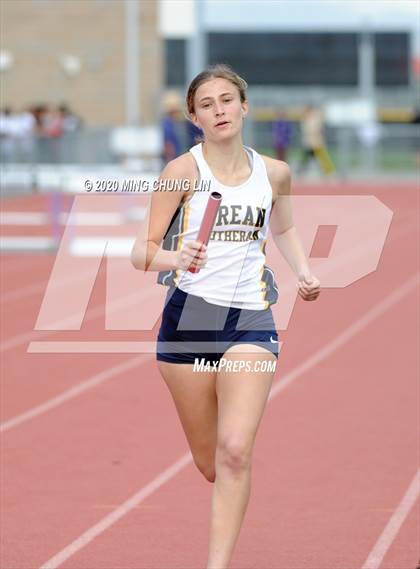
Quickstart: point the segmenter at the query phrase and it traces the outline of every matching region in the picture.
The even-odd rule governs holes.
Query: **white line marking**
[[[29,236],[31,237],[13,237],[3,236],[0,240],[0,251],[13,252],[47,252],[55,250],[57,247],[57,243],[53,238],[49,237]]]
[[[156,353],[156,341],[40,341],[42,342],[31,341],[26,352],[31,353],[120,353],[137,353]],[[185,345],[180,342],[180,350]]]
[[[72,326],[74,321],[79,322],[79,315],[71,315],[63,319],[50,323],[48,330],[34,330],[17,335],[2,342],[0,348],[0,352],[3,353],[18,346],[35,339],[39,339],[48,336]],[[153,289],[141,293],[137,292],[117,299],[109,303],[100,305],[88,310],[83,319],[83,323],[94,320],[102,316],[106,310],[108,314],[116,311],[126,306],[135,305],[148,300],[154,293]]]
[[[69,215],[67,212],[60,212],[56,218],[61,225],[90,226],[118,226],[127,223],[127,219],[137,221],[145,217],[146,208],[141,208],[130,208],[127,213],[127,217],[124,213],[114,212],[74,212]],[[53,215],[43,212],[7,211],[0,212],[0,225],[27,226],[42,226],[50,223],[53,219]]]
[[[48,223],[50,219],[46,213],[40,212],[18,211],[3,211],[0,215],[0,225],[25,225],[27,226],[32,225],[40,226]]]
[[[46,280],[13,290],[7,291],[1,295],[0,302],[1,304],[15,301],[23,297],[30,296],[34,294],[46,291],[50,278]],[[75,284],[85,279],[87,275],[90,275],[90,271],[78,271],[70,276],[66,275],[64,278],[60,276],[54,279],[54,286],[57,288],[61,287],[65,288],[70,284]],[[50,267],[50,272],[53,270]]]
[[[82,212],[72,212],[70,215],[66,214],[60,214],[60,223],[64,225],[85,226],[119,226],[124,224],[125,220],[124,215],[118,212]]]
[[[69,255],[76,257],[92,257],[96,258],[102,256],[105,242],[107,245],[107,255],[114,257],[118,257],[129,258],[135,240],[135,236],[123,237],[115,237],[99,236],[95,235],[94,237],[76,237],[71,240],[69,250]]]
[[[397,303],[418,286],[420,279],[420,272],[413,276],[400,287],[387,296],[386,298],[371,309],[363,316],[351,325],[334,339],[319,350],[300,365],[296,367],[283,377],[282,381],[277,383],[271,390],[269,398],[274,397],[279,392],[286,388],[296,377],[313,367],[327,357],[337,349],[348,341],[359,332],[387,310]]]
[[[420,491],[420,470],[418,470],[401,501],[392,515],[364,564],[362,569],[379,569],[380,566],[387,552],[412,508],[418,499]]]
[[[49,261],[54,258],[52,254],[42,254],[34,255],[30,254],[24,255],[18,252],[16,255],[8,254],[0,254],[0,268],[5,274],[4,278],[6,283],[10,275],[25,271],[29,272],[39,264],[39,261],[43,261],[46,259]]]
[[[148,363],[148,362],[154,358],[142,356],[143,357],[135,357],[107,369],[76,385],[57,396],[52,398],[37,406],[23,413],[1,423],[0,424],[0,432],[5,432],[47,412],[59,406],[104,382],[114,378],[116,376],[138,366]]]
[[[37,293],[45,292],[45,290],[48,284],[48,280],[37,283],[34,283],[17,289],[4,292],[1,296],[0,303],[3,304],[10,303],[14,301],[18,300],[24,297],[33,295]]]
[[[20,299],[20,298],[34,294],[46,289],[46,285],[48,284],[48,281],[43,281],[39,283],[33,283],[24,287],[6,292],[2,295],[1,303],[8,302]],[[292,290],[295,286],[295,282],[294,278],[290,278],[289,281],[288,290]],[[411,227],[404,226],[403,231],[398,232],[398,235],[394,234],[394,237],[406,232],[411,231]],[[7,263],[5,268],[8,275],[9,273],[10,263]],[[27,266],[28,262],[25,260],[23,264],[23,267]],[[363,252],[364,252],[366,245],[364,242],[363,247]],[[103,250],[103,245],[99,253],[102,254]],[[23,262],[19,260],[18,262],[22,263]],[[76,246],[78,242],[76,239]],[[84,239],[82,244],[84,245]],[[128,246],[127,250],[130,248]]]
[[[85,546],[99,535],[105,531],[134,508],[176,475],[180,471],[191,462],[192,458],[189,451],[181,457],[174,463],[154,479],[126,501],[85,532],[77,539],[52,558],[42,565],[40,569],[52,569],[57,567],[63,563],[70,557]]]
[[[156,340],[151,341],[50,341],[40,341],[42,342],[33,341],[28,345],[27,353],[128,353],[156,353]],[[216,352],[214,343],[197,342],[193,349],[198,353],[203,352],[207,353]],[[170,349],[181,352],[185,346],[185,342],[170,342]],[[247,349],[247,353],[260,353],[259,347],[250,345]],[[282,346],[282,341],[279,344],[279,351]],[[166,344],[161,343],[163,350]]]
[[[42,565],[39,569],[55,569],[80,550],[96,537],[137,506],[155,491],[172,478],[192,461],[191,453],[187,453],[162,473],[155,478],[146,486],[130,498],[119,507],[90,528],[79,537]],[[340,346],[350,339],[370,322],[398,302],[414,288],[419,283],[419,273],[417,273],[396,291],[392,293],[344,332],[339,338],[330,342],[300,366],[290,371],[271,391],[269,401],[280,393],[303,373],[324,359]]]

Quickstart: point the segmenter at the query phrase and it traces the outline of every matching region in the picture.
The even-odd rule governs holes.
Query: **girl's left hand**
[[[314,275],[310,274],[300,274],[298,278],[298,282],[297,286],[299,295],[306,301],[311,301],[316,300],[320,293],[320,282]]]

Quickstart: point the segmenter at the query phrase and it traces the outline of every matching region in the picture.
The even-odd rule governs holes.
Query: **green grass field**
[[[394,173],[403,172],[414,173],[419,172],[420,165],[419,161],[420,159],[419,155],[415,150],[409,151],[393,151],[385,149],[379,149],[376,153],[373,163],[374,169]],[[357,148],[352,148],[350,156],[346,157],[346,164],[353,168],[364,168],[364,157],[361,150]],[[287,156],[287,161],[294,164],[299,162],[302,151],[298,148],[291,148]],[[340,163],[340,156],[338,150],[332,149],[329,152],[333,162],[338,167]],[[275,153],[273,149],[268,147],[264,147],[257,150],[262,154],[275,157]]]

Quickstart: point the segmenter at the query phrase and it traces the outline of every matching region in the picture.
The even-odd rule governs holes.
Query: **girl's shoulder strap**
[[[197,164],[201,180],[202,179],[208,179],[212,178],[212,174],[210,169],[208,165],[203,156],[202,143],[198,143],[198,144],[194,146],[190,149],[190,153],[192,154]]]

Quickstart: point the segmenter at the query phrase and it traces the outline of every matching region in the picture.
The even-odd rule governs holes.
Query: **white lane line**
[[[0,346],[0,352],[2,353],[15,348],[32,340],[38,340],[47,336],[52,335],[58,331],[62,331],[73,325],[74,321],[79,322],[79,315],[71,315],[63,319],[49,323],[49,330],[32,330],[3,341]],[[83,319],[83,323],[94,320],[102,316],[106,311],[108,315],[127,306],[135,305],[148,300],[154,293],[153,288],[145,292],[142,292],[140,297],[138,292],[116,299],[109,303],[99,305],[87,311]]]
[[[43,281],[39,283],[34,283],[18,289],[16,289],[6,292],[2,295],[1,302],[10,302],[45,290],[48,283],[48,281]],[[411,226],[404,226],[402,230],[392,236],[394,239],[400,237],[404,233],[411,231]],[[291,291],[295,286],[294,278],[289,279],[289,284],[285,283]],[[356,252],[357,255],[364,253],[367,244],[363,242],[363,248],[359,248]],[[332,270],[337,270],[335,264],[329,268]],[[27,333],[21,337],[27,339]],[[76,275],[77,281],[80,275]],[[67,284],[65,280],[63,284]],[[12,344],[13,347],[16,344]],[[345,256],[347,261],[347,256]],[[103,250],[103,246],[101,250]]]
[[[37,283],[33,283],[20,288],[7,291],[1,294],[0,301],[1,304],[5,304],[10,303],[25,297],[34,295],[38,293],[45,293],[48,284],[51,278],[48,279]],[[89,273],[86,271],[84,272],[76,273],[73,277],[69,278],[67,277],[63,280],[55,279],[54,284],[56,286],[68,286],[69,283],[74,282],[74,283],[79,282]],[[125,256],[127,256],[127,250],[130,248],[125,248]]]
[[[15,211],[4,211],[0,213],[0,225],[27,225],[25,226],[33,225],[40,226],[45,224],[50,221],[50,217],[44,212]]]
[[[42,262],[46,260],[49,262],[54,259],[53,254],[42,254],[34,255],[29,253],[26,255],[19,253],[15,255],[11,254],[4,254],[0,252],[0,271],[3,271],[4,275],[2,276],[3,282],[8,284],[8,280],[11,275],[24,271],[30,272]],[[44,268],[44,264],[42,263],[41,267]]]
[[[127,222],[127,218],[136,221],[143,219],[145,216],[146,208],[136,208],[131,213],[131,207],[127,214],[119,212],[74,212],[70,214],[66,212],[62,212],[54,218],[53,214],[42,212],[8,211],[4,211],[0,213],[0,225],[25,226],[42,226],[50,223],[53,221],[57,221],[62,225],[89,226],[120,226]]]
[[[49,279],[43,281],[15,289],[7,291],[1,293],[0,302],[2,304],[10,303],[25,297],[34,295],[38,293],[44,293],[49,282]],[[17,268],[31,270],[35,265],[35,263],[29,263],[25,261],[22,266]],[[0,270],[7,272],[7,278],[10,276],[9,268],[2,263]],[[78,274],[74,280],[75,282],[80,281],[83,275]],[[67,285],[67,282],[62,283]]]
[[[50,279],[50,277],[46,280],[13,290],[7,291],[1,295],[0,302],[1,304],[15,301],[26,296],[30,296],[39,292],[45,292]],[[87,275],[91,275],[89,271],[77,272],[71,276],[66,275],[64,279],[59,277],[54,279],[54,286],[57,288],[61,287],[65,288],[70,284],[75,284],[83,280]],[[50,272],[53,270],[50,267]]]
[[[174,463],[121,505],[106,516],[98,523],[93,526],[68,546],[41,566],[41,569],[52,569],[57,567],[63,563],[70,557],[106,530],[124,516],[176,475],[180,471],[191,462],[192,458],[190,451],[181,457]]]
[[[35,294],[45,292],[47,286],[49,281],[47,280],[41,282],[35,283],[16,289],[5,292],[1,294],[0,303],[5,304],[18,300],[27,296],[31,296]]]
[[[282,381],[277,383],[271,390],[269,398],[274,397],[279,392],[286,388],[294,379],[323,360],[367,326],[374,320],[379,317],[413,290],[417,287],[420,281],[420,272],[413,276],[400,287],[391,293],[382,301],[369,310],[367,313],[352,324],[334,339],[319,350],[300,365],[296,367],[283,377]]]
[[[418,498],[420,493],[420,470],[418,470],[401,501],[395,510],[365,562],[362,569],[379,569],[384,558],[404,522]]]
[[[5,432],[47,412],[61,405],[95,387],[129,370],[147,363],[153,359],[153,356],[137,356],[98,373],[85,381],[81,382],[69,389],[37,406],[10,419],[0,423],[0,432]]]
[[[84,353],[120,353],[129,354],[133,353],[140,354],[148,353],[151,354],[156,352],[156,341],[113,341],[108,340],[104,341],[43,341],[39,342],[31,341],[26,352],[31,353],[75,353],[79,354]],[[186,345],[180,343],[180,350]],[[171,346],[175,345],[171,342]]]
[[[17,252],[30,253],[39,252],[46,253],[55,251],[57,248],[57,243],[55,239],[51,237],[39,236],[20,237],[16,236],[3,236],[0,240],[0,251],[10,253],[19,253]]]
[[[123,516],[136,507],[155,491],[172,478],[192,461],[192,455],[188,452],[166,470],[155,478],[146,486],[141,489],[119,507],[90,528],[74,541],[64,548],[40,567],[40,569],[55,569],[80,550],[88,543],[107,529]],[[272,388],[268,402],[280,393],[303,373],[324,359],[340,346],[350,339],[370,322],[397,303],[419,283],[419,272],[404,284],[351,326],[341,335],[342,341],[333,340],[302,364],[293,369]],[[351,329],[351,333],[346,332]],[[329,346],[334,346],[330,350]]]
[[[106,243],[108,256],[115,257],[129,258],[135,241],[135,236],[121,237],[111,237],[95,235],[91,237],[75,237],[70,241],[69,254],[74,257],[81,257],[85,258],[94,257],[100,257],[103,252],[104,247],[104,243]]]

